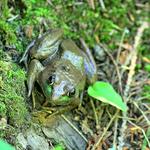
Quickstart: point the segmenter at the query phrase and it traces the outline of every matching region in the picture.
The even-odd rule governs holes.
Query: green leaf
[[[15,148],[9,144],[2,140],[0,140],[0,149],[3,150],[15,150]]]
[[[127,105],[126,107],[125,103],[123,103],[121,96],[117,93],[109,83],[97,81],[98,82],[96,82],[91,86],[89,86],[88,90],[88,94],[96,99],[101,101],[112,105],[123,111],[127,111]]]

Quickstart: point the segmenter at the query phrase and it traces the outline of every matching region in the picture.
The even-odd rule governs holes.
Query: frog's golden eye
[[[75,88],[72,89],[72,90],[68,92],[68,96],[70,97],[74,96],[76,91],[75,92]]]
[[[48,79],[48,84],[51,85],[55,82],[55,78],[56,78],[55,74],[54,74],[50,75],[50,77]]]

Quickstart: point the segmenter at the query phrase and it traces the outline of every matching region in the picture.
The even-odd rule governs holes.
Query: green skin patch
[[[45,90],[45,94],[48,96],[50,96],[52,92],[52,86],[51,86],[47,84],[46,83],[44,90]],[[62,96],[60,99],[60,101],[64,101],[65,102],[69,101],[70,97],[68,96]]]
[[[60,99],[60,100],[66,102],[64,101],[69,101],[70,97],[66,96],[62,96]]]
[[[45,84],[44,90],[46,95],[49,96],[51,95],[52,91],[52,86],[51,86],[47,84]]]

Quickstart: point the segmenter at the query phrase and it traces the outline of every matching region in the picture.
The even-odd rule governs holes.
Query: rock
[[[51,138],[49,139],[58,143],[62,143],[67,149],[68,150],[84,150],[86,149],[86,145],[87,145],[86,141],[75,129],[61,117],[60,116],[56,116],[55,122],[51,123],[49,123],[49,127],[43,127],[43,131],[47,138]],[[75,125],[75,122],[72,122],[71,120],[71,122],[75,127],[76,128],[78,128],[76,123]]]
[[[29,129],[25,134],[21,133],[17,136],[18,143],[25,149],[28,147],[29,147],[33,150],[49,150],[49,145],[47,141],[44,136],[39,136],[33,129]]]

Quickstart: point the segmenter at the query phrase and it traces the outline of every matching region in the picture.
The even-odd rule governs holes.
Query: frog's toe
[[[31,95],[32,90],[32,86],[30,86],[32,85],[28,86],[28,95],[26,96],[30,97]]]
[[[33,76],[29,76],[27,80],[28,92],[28,97],[30,97],[32,92],[33,87],[35,80],[35,75],[31,75]]]
[[[36,77],[37,77],[39,72],[42,71],[43,67],[42,65],[38,60],[34,59],[30,62],[28,73],[27,86],[28,84],[28,96],[30,96],[34,85],[35,80],[36,82]]]

